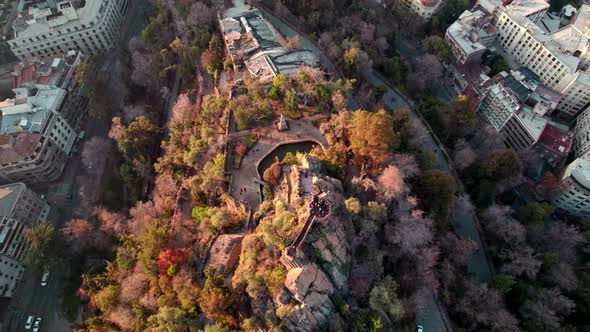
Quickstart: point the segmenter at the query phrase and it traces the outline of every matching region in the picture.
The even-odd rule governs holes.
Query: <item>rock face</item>
[[[348,288],[350,265],[350,251],[343,224],[336,217],[332,216],[327,220],[326,227],[331,230],[311,244],[317,251],[321,260],[325,262],[321,266],[330,277],[336,288],[341,292],[347,292]]]
[[[211,248],[210,251],[209,265],[216,267],[219,271],[226,272],[231,272],[239,261],[241,246],[244,235],[236,234],[225,234],[218,237]]]
[[[286,318],[284,322],[290,330],[297,331],[316,331],[321,329],[327,325],[331,319],[341,319],[337,313],[336,309],[329,296],[334,292],[334,288],[331,282],[326,275],[317,265],[312,263],[300,268],[293,269],[288,272],[285,285],[289,291],[293,294],[293,298],[301,304],[296,305],[293,312]]]

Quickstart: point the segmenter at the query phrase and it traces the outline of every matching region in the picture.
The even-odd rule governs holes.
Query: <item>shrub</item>
[[[115,309],[118,304],[119,289],[119,285],[109,285],[96,294],[94,303],[95,303],[98,309],[105,313],[108,313]]]
[[[273,193],[271,187],[267,184],[265,184],[262,190],[263,200],[271,200],[273,197]]]
[[[281,164],[277,161],[271,165],[268,169],[264,171],[263,178],[265,182],[274,187],[278,185],[279,185],[281,176],[282,174]]]

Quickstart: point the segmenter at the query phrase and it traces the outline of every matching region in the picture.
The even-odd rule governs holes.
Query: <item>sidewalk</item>
[[[278,132],[273,126],[269,126],[235,133],[231,135],[254,134],[259,134],[258,141],[242,160],[241,164],[239,169],[232,169],[230,173],[232,177],[230,188],[230,194],[238,200],[248,203],[252,210],[256,210],[260,203],[260,184],[256,180],[260,179],[257,170],[258,164],[266,155],[272,151],[279,145],[292,142],[314,140],[324,145],[328,144],[326,140],[319,130],[308,120],[287,120],[290,130],[283,132]],[[245,189],[245,192],[240,193],[240,189]]]

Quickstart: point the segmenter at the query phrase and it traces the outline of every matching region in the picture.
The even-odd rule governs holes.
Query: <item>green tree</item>
[[[405,311],[402,302],[399,298],[398,293],[398,285],[392,276],[388,275],[377,285],[371,290],[369,297],[369,305],[374,310],[384,312],[393,320],[397,322],[403,318]]]
[[[179,308],[171,307],[167,306],[159,307],[158,313],[149,317],[148,320],[148,325],[152,327],[152,331],[157,332],[163,332],[184,331],[188,330],[189,326],[189,319],[187,313],[183,310]]]
[[[55,227],[49,223],[41,223],[25,229],[24,238],[26,245],[23,258],[23,262],[27,265],[34,268],[41,268],[47,266],[51,258],[51,251],[54,247],[57,235]]]
[[[207,162],[204,166],[202,172],[200,176],[202,181],[200,187],[201,190],[205,192],[212,192],[217,193],[222,191],[226,181],[225,172],[225,155],[219,152],[214,159]]]
[[[357,215],[361,212],[362,208],[362,207],[358,198],[352,197],[350,197],[344,201],[346,209],[349,212]]]
[[[277,100],[281,99],[284,95],[287,87],[288,82],[288,78],[283,74],[279,74],[273,78],[273,81],[271,89],[268,94],[269,98]]]
[[[446,63],[450,63],[453,57],[451,49],[447,42],[442,38],[436,35],[432,35],[425,38],[423,42],[424,47],[428,52],[433,54],[437,56],[441,62]]]
[[[111,137],[115,138],[121,151],[128,161],[138,160],[144,162],[149,161],[155,154],[158,149],[158,134],[160,133],[160,129],[156,126],[145,116],[140,116],[127,126],[122,128],[122,131],[120,135],[111,135]]]
[[[420,199],[420,204],[424,210],[434,215],[439,223],[439,227],[442,229],[446,229],[450,216],[453,207],[456,199],[454,187],[454,180],[450,175],[438,170],[432,170],[426,172],[420,177],[416,181],[413,188],[416,194]]]
[[[104,313],[108,313],[115,309],[118,304],[119,300],[118,301],[119,295],[119,285],[110,285],[99,291],[95,296],[95,300],[94,302],[99,309]]]
[[[492,177],[499,180],[511,178],[517,176],[521,174],[521,166],[520,161],[517,154],[514,150],[510,149],[506,149],[493,155],[491,160],[490,167]]]
[[[525,205],[517,209],[516,213],[518,220],[525,224],[534,225],[542,225],[549,215],[551,215],[556,209],[550,204],[546,202],[539,203],[537,202],[530,202]]]
[[[402,60],[399,56],[394,56],[384,60],[383,66],[383,70],[385,75],[396,83],[403,83],[407,74],[408,69],[404,64]]]
[[[494,275],[490,284],[491,287],[496,289],[500,291],[500,292],[504,294],[508,294],[512,288],[516,283],[514,276],[506,274],[497,274],[495,275]]]
[[[167,227],[156,222],[154,222],[143,230],[138,239],[138,260],[146,273],[155,276],[158,274],[157,260],[159,252],[166,248],[169,237],[169,232]]]
[[[289,89],[285,94],[284,100],[286,109],[288,112],[289,110],[288,114],[293,114],[299,110],[297,94],[295,90],[293,89]]]

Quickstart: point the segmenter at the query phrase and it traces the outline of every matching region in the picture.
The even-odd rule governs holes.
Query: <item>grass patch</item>
[[[76,321],[78,314],[78,309],[80,304],[80,300],[76,295],[76,288],[66,288],[63,297],[62,310],[65,317],[68,321]]]
[[[234,157],[233,164],[233,168],[235,169],[239,169],[241,162],[242,157],[238,154],[236,153]]]
[[[245,145],[249,150],[251,148],[256,144],[257,140],[257,135],[253,134],[248,134],[250,135],[241,136],[237,138],[237,145],[241,144]]]
[[[296,110],[292,111],[285,108],[284,110],[283,108],[283,113],[286,117],[297,120],[298,118],[299,120],[302,116],[302,112],[300,110]]]

